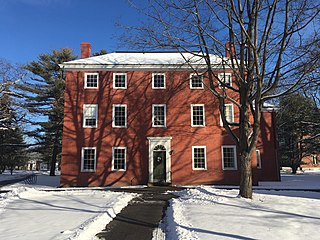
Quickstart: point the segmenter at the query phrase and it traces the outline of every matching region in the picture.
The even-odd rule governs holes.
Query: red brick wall
[[[99,89],[84,89],[84,72],[67,72],[65,99],[65,109],[61,171],[61,186],[91,186],[114,185],[147,184],[149,175],[148,164],[149,166],[148,142],[147,137],[172,136],[171,149],[175,152],[171,157],[172,184],[239,184],[239,161],[237,171],[222,171],[221,144],[235,145],[220,124],[217,101],[207,89],[194,90],[189,87],[189,72],[166,72],[166,89],[152,89],[152,72],[128,72],[128,89],[112,89],[112,72],[99,72]],[[261,131],[267,135],[259,140],[259,148],[261,148],[262,170],[254,170],[254,182],[259,179],[268,180],[277,180],[274,143],[275,144],[274,130],[272,124],[272,113],[263,113],[264,120],[261,126]],[[97,147],[97,162],[96,173],[80,173],[81,163],[81,147]],[[127,146],[127,170],[115,172],[111,171],[112,146]],[[83,104],[99,104],[98,111],[98,128],[82,128]],[[112,104],[127,104],[127,128],[112,128]],[[166,104],[167,112],[167,128],[152,128],[152,104]],[[206,145],[207,163],[207,170],[192,170],[192,148],[194,146]],[[205,127],[191,127],[191,104],[205,104]],[[236,120],[238,115],[237,108],[234,108]],[[252,164],[255,166],[255,156]]]

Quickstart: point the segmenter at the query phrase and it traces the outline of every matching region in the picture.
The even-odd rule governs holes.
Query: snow
[[[302,173],[295,175],[286,174],[282,176],[283,183],[271,182],[267,183],[266,186],[279,188],[281,185],[290,190],[254,190],[253,199],[245,199],[238,196],[239,189],[218,189],[212,186],[199,186],[194,188],[190,188],[176,194],[181,198],[170,200],[170,206],[167,208],[165,221],[167,228],[167,239],[200,239],[204,240],[219,239],[271,239],[275,240],[280,239],[319,239],[320,213],[319,209],[320,201],[320,192],[304,191],[295,191],[294,188],[298,186],[299,189],[306,188],[310,184],[313,188],[319,187],[320,177],[320,172],[315,171]]]
[[[319,239],[320,213],[319,209],[320,199],[320,170],[300,172],[296,175],[282,174],[282,182],[261,182],[259,186],[254,188],[253,199],[245,199],[238,196],[239,189],[220,189],[215,186],[194,186],[179,192],[174,193],[180,197],[171,200],[164,220],[154,232],[154,239],[186,240],[199,239],[274,239]],[[1,188],[1,190],[11,190],[0,194],[0,239],[95,239],[95,235],[103,229],[128,203],[136,194],[109,191],[105,188],[70,188],[58,189],[51,186],[58,186],[59,176],[53,177],[45,175],[40,175],[36,185],[28,185],[23,182]],[[302,191],[302,189],[311,189],[314,191]]]
[[[28,185],[23,182],[1,188],[1,190],[11,191],[4,193],[0,193],[0,239],[13,239],[17,240],[21,239],[74,239],[81,240],[94,239],[96,234],[102,230],[128,203],[128,202],[138,194],[118,192],[106,191],[106,189],[93,190],[90,188],[77,189],[77,188],[59,190],[51,187],[59,184],[59,176],[55,176],[39,175],[37,185]]]
[[[192,53],[183,53],[183,57],[180,52],[114,52],[98,56],[70,61],[64,63],[59,66],[68,68],[69,65],[81,65],[85,64],[94,65],[147,65],[183,65],[188,62],[192,64],[201,65],[206,64],[203,58],[199,57]],[[222,58],[218,56],[214,55],[210,55],[211,60],[212,64],[219,64],[222,62]]]

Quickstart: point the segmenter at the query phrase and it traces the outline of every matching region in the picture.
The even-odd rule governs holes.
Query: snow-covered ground
[[[252,200],[239,198],[237,189],[221,189],[211,186],[200,186],[187,189],[177,193],[181,197],[171,201],[166,213],[166,217],[162,225],[165,229],[167,240],[217,239],[319,239],[320,213],[320,192],[304,191],[297,191],[293,189],[307,189],[320,190],[320,171],[306,171],[296,175],[282,174],[282,182],[264,182],[255,188]],[[82,188],[62,189],[65,191],[43,191],[47,190],[58,190],[54,187],[59,186],[59,176],[53,177],[45,175],[39,175],[36,185],[27,185],[22,182],[1,188],[0,190],[10,190],[10,192],[0,194],[0,239],[94,239],[94,235],[103,229],[106,225],[136,195],[128,193],[106,191],[102,188]],[[262,190],[261,188],[287,189],[285,190]],[[155,234],[162,237],[164,234]]]
[[[71,189],[64,191],[43,191],[46,190],[58,190],[49,186],[59,186],[59,176],[38,175],[37,184],[29,185],[22,182],[1,188],[0,190],[10,190],[10,192],[0,194],[0,238],[5,240],[10,239],[20,240],[31,239],[84,239],[82,240],[94,239],[95,234],[103,230],[107,223],[111,221],[128,203],[136,195],[128,193],[106,191],[85,189]]]
[[[319,239],[320,213],[320,192],[287,190],[283,191],[277,191],[255,190],[252,200],[241,198],[238,195],[238,190],[232,190],[219,189],[208,186],[200,186],[193,189],[188,189],[181,192],[177,193],[180,198],[171,200],[170,206],[167,209],[165,222],[167,234],[167,239],[183,239],[187,240],[196,239],[208,240],[217,239],[271,239],[275,240],[280,239]],[[274,186],[278,188],[282,185],[286,189],[294,189],[298,184],[297,188],[301,189],[310,185],[320,190],[320,172],[312,172],[300,173],[297,175],[284,175],[282,183],[267,183],[268,188]]]

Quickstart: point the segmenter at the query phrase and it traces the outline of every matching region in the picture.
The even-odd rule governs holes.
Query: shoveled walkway
[[[99,239],[118,240],[145,240],[152,239],[154,229],[157,228],[164,215],[164,213],[168,205],[168,200],[176,196],[170,193],[165,192],[169,190],[176,191],[182,190],[182,188],[168,187],[146,187],[148,188],[134,189],[128,189],[114,190],[117,191],[124,191],[142,194],[140,196],[130,201],[127,207],[126,207],[108,224],[104,230],[96,235]]]

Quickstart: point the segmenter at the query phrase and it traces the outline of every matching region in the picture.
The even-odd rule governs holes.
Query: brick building
[[[203,76],[194,74],[190,66],[199,69],[205,68],[204,62],[191,54],[167,53],[116,52],[90,58],[91,44],[81,43],[81,59],[60,64],[66,74],[65,108],[61,170],[61,186],[82,186],[133,185],[163,182],[175,185],[186,184],[238,184],[240,177],[237,149],[230,137],[222,126],[218,109],[218,102],[206,87],[207,79]],[[254,183],[263,180],[279,180],[279,171],[276,153],[276,135],[273,110],[265,108],[262,114],[261,131],[256,153],[253,157],[252,162]],[[212,62],[219,77],[224,78],[226,83],[231,84],[233,79],[232,72],[221,68],[221,58],[212,55]],[[238,109],[229,103],[225,105],[228,121],[238,121]]]

